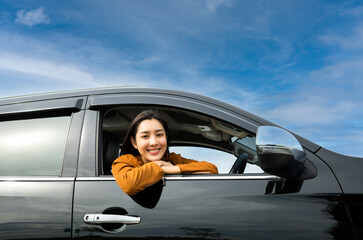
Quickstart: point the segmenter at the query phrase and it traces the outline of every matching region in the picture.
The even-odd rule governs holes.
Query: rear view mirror
[[[292,134],[287,131],[277,127],[267,126],[262,126],[258,128],[256,139],[256,148],[260,166],[265,172],[278,176],[290,179],[293,179],[299,177],[305,168],[304,164],[306,160],[306,154],[298,141]]]

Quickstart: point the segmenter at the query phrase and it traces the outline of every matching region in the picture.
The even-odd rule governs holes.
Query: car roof
[[[183,97],[197,101],[204,102],[217,106],[223,109],[226,109],[260,124],[261,125],[278,126],[271,122],[256,115],[234,106],[216,99],[189,92],[175,90],[155,88],[135,87],[106,87],[108,88],[86,89],[57,92],[45,93],[11,97],[3,98],[0,99],[0,106],[40,101],[49,100],[55,100],[65,98],[75,98],[112,94],[133,93],[138,94],[142,93],[149,94],[161,94],[173,96],[178,96]],[[305,139],[295,134],[305,147],[314,152],[318,150],[320,146]]]
[[[123,93],[146,93],[165,94],[185,97],[201,101],[210,103],[230,110],[243,115],[260,123],[264,125],[274,125],[274,124],[258,116],[239,108],[216,99],[193,93],[175,90],[155,88],[148,88],[126,87],[111,87],[107,88],[86,89],[67,91],[35,94],[19,96],[3,98],[0,98],[0,106],[3,105],[12,104],[55,99],[77,97],[83,97],[99,95]]]

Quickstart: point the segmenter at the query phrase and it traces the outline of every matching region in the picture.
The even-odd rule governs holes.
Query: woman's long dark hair
[[[131,141],[131,137],[136,140],[136,135],[138,128],[138,127],[142,121],[155,119],[159,121],[162,125],[165,131],[165,132],[167,139],[167,146],[165,154],[169,154],[169,140],[168,135],[169,133],[167,125],[166,118],[163,114],[156,111],[149,109],[151,110],[145,110],[140,113],[134,118],[124,139],[121,149],[121,155],[127,154],[131,154],[135,156],[139,155],[140,154],[138,150],[134,148],[132,143]]]

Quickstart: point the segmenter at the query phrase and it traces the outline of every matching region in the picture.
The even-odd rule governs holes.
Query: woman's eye
[[[141,138],[147,138],[149,136],[147,135],[142,135]]]

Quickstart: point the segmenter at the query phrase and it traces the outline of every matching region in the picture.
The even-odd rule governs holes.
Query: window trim
[[[104,108],[108,108],[120,106],[135,105],[143,105],[145,106],[150,105],[154,106],[158,105],[160,106],[171,107],[202,113],[209,116],[213,116],[218,119],[222,119],[227,122],[239,126],[249,132],[254,133],[257,131],[257,127],[260,125],[253,120],[237,112],[232,111],[216,104],[212,102],[208,102],[188,97],[175,95],[148,93],[123,93],[119,94],[97,95],[90,95],[86,108],[93,110],[98,110]]]
[[[67,177],[49,176],[25,176],[27,177],[21,176],[1,176],[0,179],[0,183],[5,182],[58,182],[73,181],[76,179],[73,177]]]
[[[265,173],[257,173],[255,174],[198,174],[192,175],[194,174],[188,175],[167,175],[163,177],[163,180],[167,182],[168,181],[189,181],[212,180],[280,180],[283,178],[273,175],[272,175]],[[76,181],[115,181],[115,178],[111,175],[102,175],[98,177],[78,177],[77,176]]]
[[[79,111],[84,108],[85,103],[85,99],[77,97],[75,98],[66,98],[47,100],[33,101],[29,102],[25,102],[6,104],[0,105],[0,117],[12,115],[23,114],[33,114],[35,113],[53,111],[51,112],[60,111],[64,111],[68,110],[72,111]]]

